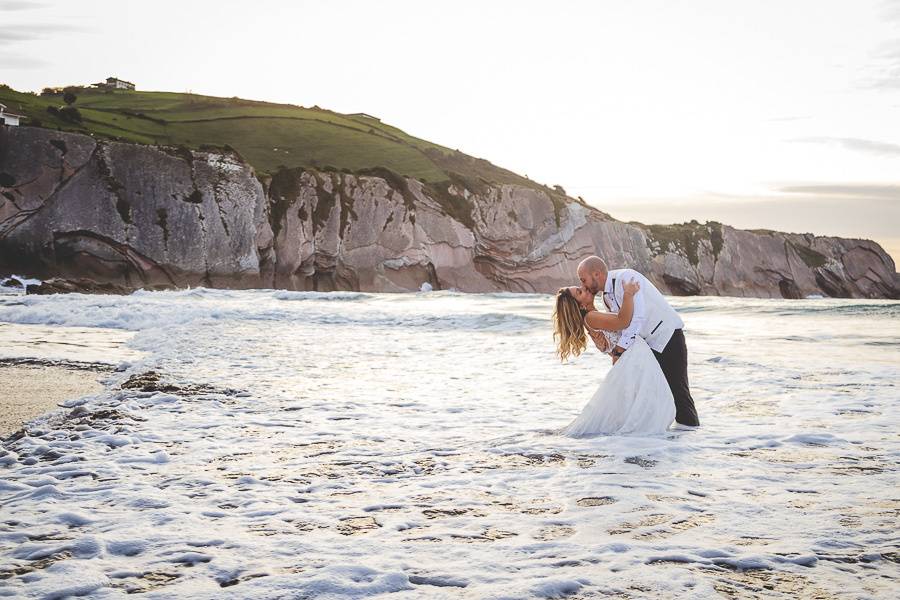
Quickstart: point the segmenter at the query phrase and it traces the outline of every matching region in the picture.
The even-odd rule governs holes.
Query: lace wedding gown
[[[579,416],[559,432],[564,436],[577,437],[601,434],[654,434],[666,431],[675,418],[674,399],[664,375],[650,348],[642,337],[638,337],[631,347],[625,352],[611,369]],[[619,332],[604,332],[610,350],[618,344]]]

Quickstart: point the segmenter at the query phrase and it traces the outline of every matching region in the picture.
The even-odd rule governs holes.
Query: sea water
[[[197,289],[117,295],[0,296],[2,356],[107,361],[119,370],[104,373],[106,392],[71,401],[3,443],[0,473],[0,595],[37,598],[81,594],[107,599],[138,591],[155,598],[357,598],[391,594],[391,598],[656,597],[892,597],[900,584],[900,466],[900,302],[822,299],[793,301],[702,298],[671,299],[686,323],[691,385],[702,426],[655,436],[565,438],[554,434],[578,413],[612,365],[594,349],[565,365],[555,359],[551,325],[552,297],[546,295],[425,293],[403,295]],[[154,370],[170,387],[119,389],[128,378]]]

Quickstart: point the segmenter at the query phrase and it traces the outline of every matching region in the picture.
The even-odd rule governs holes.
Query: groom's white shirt
[[[627,350],[638,336],[642,337],[653,350],[662,353],[675,331],[684,327],[683,320],[654,285],[643,275],[632,269],[616,269],[608,272],[607,280],[603,293],[604,304],[609,311],[619,313],[624,296],[624,282],[637,281],[640,285],[640,291],[634,296],[634,309],[631,323],[622,333],[618,345]]]

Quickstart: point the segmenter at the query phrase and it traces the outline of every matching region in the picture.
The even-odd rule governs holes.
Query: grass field
[[[205,145],[233,147],[261,174],[270,174],[282,167],[314,167],[356,171],[375,168],[385,168],[395,173],[435,183],[462,179],[476,185],[480,183],[516,183],[549,191],[545,187],[490,163],[409,135],[401,130],[364,116],[339,114],[328,110],[232,98],[221,98],[184,93],[85,89],[73,90],[78,98],[73,105],[80,112],[81,122],[75,122],[47,111],[65,107],[62,94],[46,95],[19,92],[0,85],[0,103],[6,104],[9,111],[27,116],[26,123],[61,130],[92,134],[99,137],[145,144],[180,145],[195,149]]]

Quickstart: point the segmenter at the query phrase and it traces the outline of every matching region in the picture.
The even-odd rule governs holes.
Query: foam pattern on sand
[[[898,383],[900,371],[899,303],[821,300],[789,302],[699,298],[681,301],[692,358],[691,379],[704,427],[653,437],[560,438],[551,433],[576,415],[610,365],[594,352],[564,366],[555,361],[548,318],[553,305],[549,296],[431,294],[407,296],[199,290],[111,296],[0,297],[0,321],[74,327],[113,327],[136,332],[126,345],[147,358],[114,375],[105,393],[72,401],[3,443],[0,460],[0,595],[29,598],[122,597],[139,591],[158,598],[354,598],[384,595],[400,598],[712,597],[887,597],[898,587]]]

